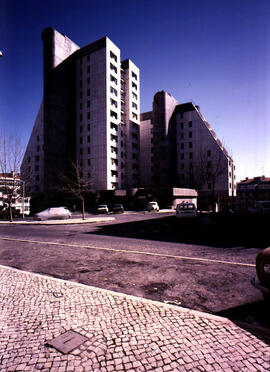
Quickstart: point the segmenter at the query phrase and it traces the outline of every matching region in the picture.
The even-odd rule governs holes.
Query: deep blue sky
[[[42,1],[34,0],[0,0],[0,48],[4,55],[0,62],[0,128],[4,128],[11,133],[19,133],[26,145],[42,98],[42,50],[41,33],[44,28],[50,26],[65,34],[80,46],[86,45],[104,36],[108,36],[121,50],[122,59],[129,58],[141,69],[141,112],[150,110],[154,93],[160,90],[169,91],[180,103],[192,100],[200,106],[202,113],[231,153],[235,161],[238,180],[263,174],[270,177],[270,4],[270,0],[195,0],[191,1],[173,0],[113,0],[53,0]]]

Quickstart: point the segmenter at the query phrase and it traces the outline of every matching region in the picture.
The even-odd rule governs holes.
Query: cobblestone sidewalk
[[[99,289],[0,266],[0,371],[7,371],[90,371],[184,371],[270,371],[270,343],[239,327],[225,319],[160,303],[115,293]],[[69,353],[64,354],[45,344],[68,330],[73,330],[86,337],[86,341]]]

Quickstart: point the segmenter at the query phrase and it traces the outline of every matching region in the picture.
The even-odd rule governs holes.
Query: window
[[[183,116],[183,112],[180,113],[180,117],[182,120]]]
[[[39,141],[40,137],[39,139],[39,135],[37,135],[37,141]]]
[[[117,73],[117,67],[115,66],[111,63],[110,64],[110,69],[116,73]]]
[[[110,81],[115,83],[117,86],[117,80],[114,76],[110,75]]]
[[[82,87],[82,80],[80,80],[80,87]]]
[[[181,133],[181,136],[180,136],[182,140],[184,137],[184,133]]]
[[[39,161],[39,156],[38,154],[35,158],[35,161]]]
[[[136,133],[132,133],[132,138],[137,139],[138,139],[138,134]]]
[[[194,169],[193,168],[193,164],[191,162],[189,165],[190,170]]]
[[[81,113],[80,115],[80,120],[81,122],[83,117]]]
[[[87,96],[90,96],[90,89],[87,89]]]
[[[87,139],[88,144],[90,141],[90,136],[88,134]]]
[[[84,143],[83,142],[83,138],[81,136],[80,138],[80,144]]]
[[[87,103],[87,107],[90,107],[90,101],[88,99]]]
[[[138,145],[136,143],[132,143],[132,148],[134,149],[138,149]]]
[[[192,132],[189,132],[189,138],[192,138]]]
[[[117,125],[113,123],[110,123],[110,128],[113,129],[117,130]]]
[[[133,92],[132,93],[132,97],[137,100],[137,94]]]
[[[211,167],[211,161],[208,161],[207,163],[207,167]]]
[[[112,106],[116,107],[117,109],[117,101],[115,101],[115,100],[111,98],[110,101]]]
[[[115,118],[116,120],[118,116],[117,113],[111,110],[110,112],[110,116]]]
[[[132,88],[136,89],[137,91],[137,83],[136,85],[133,81],[132,84]]]
[[[210,157],[211,155],[211,150],[208,150],[207,152],[207,156]]]
[[[90,124],[87,124],[87,130],[90,131]]]
[[[115,60],[116,63],[117,61],[117,57],[111,50],[110,53],[110,57]]]
[[[82,102],[81,104],[80,102],[80,110],[82,110],[83,106]]]
[[[134,153],[132,153],[132,159],[136,159],[137,160],[138,159],[138,155]]]
[[[90,112],[87,112],[87,119],[90,119]]]
[[[133,108],[137,109],[138,107],[136,103],[132,102],[132,108]]]
[[[82,95],[82,90],[80,93],[80,98],[82,98],[83,94]]]
[[[83,149],[81,147],[80,149],[80,155],[84,154],[83,153]]]
[[[40,179],[39,175],[36,175],[35,179],[37,180],[35,181],[39,181]]]
[[[192,127],[192,121],[189,121],[189,127]]]
[[[208,183],[208,190],[212,189],[211,188],[211,183]]]
[[[114,141],[118,142],[118,137],[115,135],[111,134],[110,139],[111,137],[111,141]]]
[[[111,164],[114,165],[118,165],[118,160],[113,158],[111,158]]]
[[[90,147],[88,147],[87,150],[87,154],[90,154]]]
[[[80,133],[82,133],[83,128],[81,124],[80,127]]]
[[[88,166],[92,165],[91,164],[90,159],[87,160]]]
[[[137,170],[138,169],[138,165],[134,163],[132,165],[132,169],[136,169]]]
[[[29,155],[28,158],[28,163],[29,163],[31,159]]]
[[[193,153],[191,151],[189,154],[189,158],[192,159],[193,157]]]
[[[83,160],[81,158],[80,162],[80,166],[83,166]]]
[[[192,148],[192,142],[189,142],[189,148]]]
[[[181,149],[184,149],[184,143],[181,143],[180,146]]]
[[[87,66],[87,73],[90,73],[90,66]]]
[[[90,78],[88,76],[87,81],[88,86],[90,83]]]
[[[113,176],[118,177],[118,171],[112,170],[111,172],[111,176],[112,176],[115,177]]]
[[[35,167],[35,171],[39,171],[39,165],[36,165]]]
[[[118,149],[116,147],[112,146],[111,147],[111,151],[112,153],[116,153],[117,154],[118,153]]]
[[[183,160],[184,158],[184,154],[181,154],[180,158]]]
[[[82,76],[82,69],[80,69],[80,76]]]
[[[138,118],[137,114],[136,114],[132,112],[132,118],[137,120]]]
[[[117,90],[115,88],[111,87],[110,88],[110,92],[116,96],[118,95],[117,92]]]
[[[184,127],[184,123],[180,123],[180,128],[183,129]]]
[[[136,81],[137,80],[137,76],[133,71],[132,74],[132,79],[133,77]]]
[[[40,148],[39,144],[37,147],[37,152],[39,152]]]
[[[181,169],[184,169],[184,163],[181,163]]]
[[[87,61],[90,61],[90,55],[88,53],[87,57]]]

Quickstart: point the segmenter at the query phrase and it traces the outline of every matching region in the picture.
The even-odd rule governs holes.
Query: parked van
[[[176,209],[176,217],[182,218],[183,217],[196,217],[197,215],[197,209],[195,204],[193,203],[179,203],[181,204],[177,204]]]

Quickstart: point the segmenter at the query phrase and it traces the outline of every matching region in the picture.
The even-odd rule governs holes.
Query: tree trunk
[[[81,199],[82,205],[82,219],[85,220],[85,206],[84,199]]]
[[[10,202],[9,207],[9,218],[10,222],[13,222],[12,210],[12,206]]]

